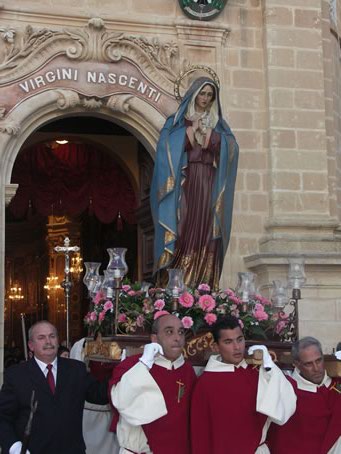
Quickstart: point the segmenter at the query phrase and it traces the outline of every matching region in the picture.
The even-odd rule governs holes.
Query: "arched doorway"
[[[58,277],[58,284],[63,279],[64,257],[53,252],[54,246],[62,243],[63,236],[68,235],[74,244],[80,245],[82,261],[99,261],[104,268],[108,262],[107,247],[126,247],[130,279],[145,279],[150,276],[152,264],[152,224],[149,212],[149,187],[153,161],[150,155],[141,142],[127,129],[111,121],[84,114],[80,116],[71,116],[48,122],[28,137],[18,153],[12,171],[11,184],[20,184],[17,193],[6,210],[5,343],[21,345],[21,313],[26,313],[26,328],[38,319],[47,318],[57,325],[62,339],[65,339],[65,308],[63,291],[47,285],[47,278]],[[74,281],[71,303],[71,340],[82,336],[82,318],[86,311],[88,303],[84,287],[79,276]],[[114,191],[114,196],[99,194],[101,184],[121,189],[120,193]],[[130,191],[134,194],[135,200],[131,216],[125,210],[124,205],[131,196]],[[9,298],[14,287],[21,288],[18,299]],[[68,144],[57,144],[60,139],[68,140]],[[75,180],[81,175],[81,183],[77,186]],[[104,171],[110,173],[103,179]],[[116,194],[121,200],[114,200]]]

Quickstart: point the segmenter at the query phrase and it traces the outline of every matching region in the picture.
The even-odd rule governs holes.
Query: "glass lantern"
[[[104,271],[104,276],[102,284],[101,289],[106,297],[106,298],[111,299],[114,297],[114,289],[116,289],[116,281],[115,270],[113,269],[107,270],[109,269],[105,270]]]
[[[94,296],[101,290],[104,278],[104,276],[100,275],[99,274],[95,280],[94,286],[92,292],[91,292]]]
[[[90,296],[92,293],[98,279],[99,275],[99,269],[102,263],[98,262],[84,262],[85,268],[85,276],[84,274],[83,282],[87,288]]]
[[[238,281],[235,292],[242,301],[247,304],[253,299],[256,293],[256,289],[255,284],[256,274],[251,272],[238,272]]]
[[[293,289],[301,289],[305,282],[306,282],[306,278],[304,268],[304,258],[300,257],[302,258],[297,258],[289,259],[288,282],[288,286]]]
[[[185,287],[183,279],[183,270],[179,269],[167,269],[169,278],[167,288],[167,292],[171,294],[174,298],[178,298],[183,291],[184,291]]]
[[[282,310],[287,305],[288,301],[287,290],[287,286],[280,281],[278,280],[274,280],[273,283],[273,288],[271,296],[271,300],[273,304],[273,306],[279,310]]]
[[[107,268],[107,270],[112,270],[114,273],[114,277],[123,279],[123,277],[127,274],[128,270],[128,268],[127,264],[125,260],[125,256],[127,249],[125,248],[108,248],[107,251],[109,255],[110,259]]]

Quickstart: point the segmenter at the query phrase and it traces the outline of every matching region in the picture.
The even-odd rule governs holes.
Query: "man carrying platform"
[[[341,379],[331,379],[326,373],[321,345],[319,341],[312,337],[305,337],[295,343],[292,348],[292,355],[295,367],[292,377],[288,377],[297,395],[297,408],[295,413],[286,424],[280,427],[274,425],[269,432],[269,442],[272,452],[279,454],[299,454],[306,453],[312,454],[341,453]]]
[[[244,358],[245,348],[245,339],[237,318],[233,317],[227,317],[216,322],[211,331],[214,339],[214,349],[217,355],[211,356],[203,374],[198,381],[192,396],[191,429],[192,450],[194,454],[253,454],[263,454],[270,452],[265,443],[267,431],[271,423],[284,424],[295,411],[296,396],[291,385],[286,379],[281,370],[274,364],[266,347],[261,345],[256,345],[249,348],[249,354],[253,354],[255,350],[261,349],[263,353],[263,364],[259,367],[247,364]]]
[[[192,391],[196,378],[192,366],[183,359],[182,352],[185,342],[185,331],[180,320],[174,315],[161,315],[153,324],[151,339],[152,343],[145,345],[143,355],[130,357],[115,367],[110,384],[112,403],[118,413],[112,424],[112,430],[116,430],[118,440],[121,448],[120,454],[142,453],[147,454],[191,454],[189,424],[190,402]]]

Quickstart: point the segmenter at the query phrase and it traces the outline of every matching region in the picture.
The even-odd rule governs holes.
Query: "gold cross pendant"
[[[185,389],[185,385],[186,384],[182,383],[181,379],[177,381],[176,380],[176,384],[178,384],[178,390],[177,401],[179,404],[184,394]]]

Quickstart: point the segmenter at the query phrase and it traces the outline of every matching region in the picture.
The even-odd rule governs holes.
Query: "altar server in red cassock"
[[[280,427],[274,425],[269,432],[269,443],[274,454],[309,454],[341,454],[341,381],[337,379],[332,379],[326,374],[321,344],[314,337],[305,337],[295,343],[292,348],[292,355],[295,367],[292,377],[287,378],[293,385],[297,398],[297,409],[295,413],[286,424]]]
[[[282,372],[273,362],[265,346],[253,346],[249,348],[249,355],[257,349],[263,350],[263,364],[259,368],[246,363],[244,358],[245,344],[245,339],[238,320],[233,317],[226,317],[215,324],[212,329],[214,341],[214,351],[219,354],[211,356],[203,374],[198,380],[192,397],[191,426],[192,453],[197,454],[257,454],[270,452],[265,443],[268,428],[271,423],[284,424],[294,412],[296,399],[292,386],[286,379]]]
[[[116,432],[121,449],[120,454],[142,453],[149,454],[191,454],[189,424],[190,400],[196,377],[192,366],[183,360],[182,351],[185,341],[185,332],[180,320],[175,315],[163,315],[154,322],[153,333],[151,337],[152,343],[145,345],[142,357],[136,356],[128,358],[114,369],[111,382],[111,396],[113,405],[119,415],[118,421],[113,420],[114,426],[117,422]]]

